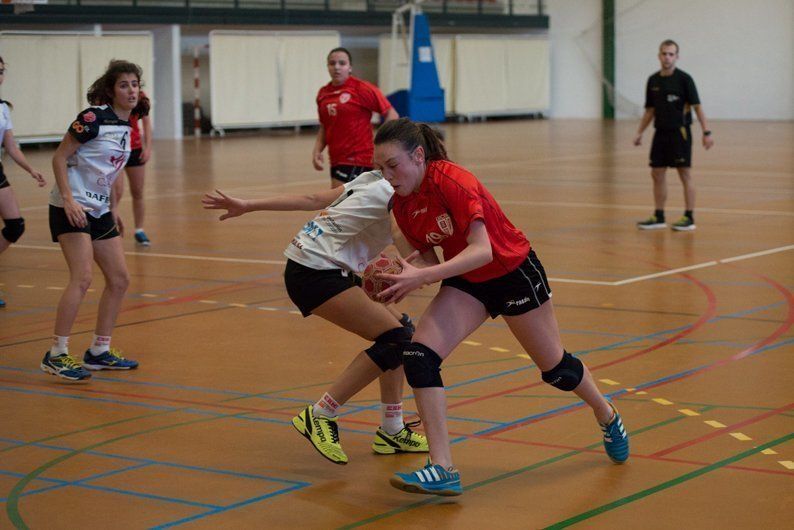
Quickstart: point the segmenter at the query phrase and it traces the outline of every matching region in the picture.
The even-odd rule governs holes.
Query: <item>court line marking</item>
[[[618,210],[645,211],[649,209],[647,205],[620,205],[601,203],[587,203],[556,201],[539,201],[505,200],[499,200],[499,204],[516,205],[521,205],[541,207],[593,208]],[[697,211],[718,214],[752,215],[753,216],[766,215],[775,216],[794,217],[794,212],[788,211],[718,208],[698,207]]]
[[[616,281],[602,281],[551,277],[548,279],[553,282],[609,286],[614,287],[662,277],[680,273],[744,260],[787,251],[794,250],[794,244],[741,255],[663,271],[656,273],[634,277]],[[271,265],[283,265],[287,262],[283,260],[269,260],[188,255],[125,251],[124,255],[139,257],[152,257],[201,261],[212,261],[230,263],[262,264]],[[37,250],[60,251],[60,247],[55,247],[35,245],[13,245],[17,248]]]

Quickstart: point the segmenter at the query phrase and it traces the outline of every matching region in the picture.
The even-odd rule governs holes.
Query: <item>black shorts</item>
[[[336,165],[331,167],[330,174],[331,178],[346,183],[351,181],[361,174],[365,172],[373,170],[373,167],[365,166]]]
[[[352,287],[360,287],[362,283],[361,278],[353,273],[337,269],[319,270],[308,267],[288,259],[284,274],[285,284],[289,297],[305,317],[309,316],[313,310],[340,293]]]
[[[537,308],[550,299],[552,294],[544,269],[533,250],[529,254],[519,267],[503,276],[482,282],[470,282],[458,276],[442,280],[442,286],[452,287],[471,295],[483,304],[491,317],[495,318],[500,315],[514,316],[523,314]]]
[[[49,225],[53,242],[58,242],[57,237],[62,234],[67,233],[77,232],[90,234],[92,241],[110,239],[120,235],[113,217],[112,213],[108,212],[97,219],[86,212],[88,224],[83,228],[72,226],[69,221],[65,213],[65,209],[51,205],[49,207]]]
[[[679,129],[667,130],[656,130],[653,138],[650,156],[650,166],[655,168],[670,167],[691,167],[692,145],[691,127],[687,126]]]
[[[143,166],[146,162],[141,161],[140,157],[142,152],[142,148],[138,148],[132,150],[129,158],[125,166],[126,167],[134,167]]]
[[[2,163],[0,163],[0,189],[8,187],[10,187],[10,184],[8,180],[6,175],[4,174],[3,167]]]

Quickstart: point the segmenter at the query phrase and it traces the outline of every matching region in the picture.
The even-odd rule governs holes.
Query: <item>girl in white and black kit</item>
[[[117,199],[112,191],[113,183],[130,156],[130,134],[129,115],[139,104],[140,67],[126,61],[112,60],[103,75],[89,88],[87,101],[101,104],[82,111],[71,125],[53,156],[53,166],[56,182],[50,196],[49,221],[53,241],[60,244],[70,272],[69,282],[58,304],[52,348],[45,353],[41,366],[42,371],[73,381],[85,380],[91,376],[87,369],[127,370],[137,368],[138,362],[123,358],[118,350],[110,348],[111,334],[129,283],[129,278],[120,237],[121,224],[116,210]],[[100,299],[94,337],[90,348],[85,352],[82,365],[68,354],[68,339],[80,305],[92,279],[92,260],[98,264],[105,278],[105,285]]]
[[[4,251],[13,243],[19,240],[25,229],[24,219],[22,218],[16,197],[0,162],[0,215],[3,220],[3,227],[0,231],[0,254]],[[42,174],[34,169],[28,162],[14,140],[13,127],[10,114],[12,107],[11,102],[0,100],[0,143],[4,149],[15,162],[35,179],[40,187],[46,186],[46,182]],[[6,64],[0,56],[0,86],[3,82],[5,77]],[[0,308],[5,307],[5,301],[0,298]]]
[[[216,190],[216,194],[207,194],[202,201],[206,209],[226,209],[221,220],[260,210],[321,210],[293,239],[284,254],[288,259],[285,271],[285,284],[289,296],[305,317],[314,314],[373,343],[370,347],[359,353],[338,379],[314,405],[309,405],[293,419],[293,425],[324,457],[337,464],[347,464],[348,458],[340,445],[337,423],[338,408],[375,379],[380,377],[381,395],[381,423],[371,447],[376,454],[392,454],[400,452],[428,452],[426,438],[404,424],[401,403],[404,378],[402,367],[402,347],[412,339],[413,327],[407,314],[400,321],[383,305],[372,301],[359,286],[359,278],[353,273],[363,271],[368,262],[392,242],[391,203],[394,191],[378,172],[366,172],[342,186],[309,195],[283,195],[257,200],[244,200],[230,197]]]

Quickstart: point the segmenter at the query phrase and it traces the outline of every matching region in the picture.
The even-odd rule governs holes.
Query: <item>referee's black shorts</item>
[[[366,166],[336,165],[331,167],[330,172],[330,177],[344,183],[350,182],[363,173],[368,171],[372,171],[374,167]]]
[[[650,156],[650,166],[654,168],[671,167],[691,167],[692,145],[692,141],[691,130],[689,126],[683,126],[678,129],[672,129],[668,130],[660,129],[656,130],[653,138]]]

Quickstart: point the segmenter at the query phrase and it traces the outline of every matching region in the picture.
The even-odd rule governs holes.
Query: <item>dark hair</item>
[[[408,153],[412,152],[419,146],[423,146],[426,161],[441,160],[449,160],[443,141],[441,133],[427,124],[414,122],[407,118],[401,118],[384,123],[378,130],[375,136],[374,143],[376,145],[392,142],[399,143]]]
[[[328,53],[327,60],[329,59],[331,54],[338,52],[342,52],[346,54],[348,58],[350,66],[351,65],[353,64],[352,56],[349,50],[343,47],[337,47],[333,49]]]
[[[671,46],[671,45],[676,47],[676,54],[680,53],[679,52],[679,45],[674,41],[670,39],[666,39],[661,43],[659,47],[659,48],[661,52],[661,48],[667,46]]]
[[[13,105],[8,101],[4,100],[0,100],[1,101],[5,102],[8,106],[10,110],[11,108],[13,111]],[[4,68],[5,68],[5,62],[1,56],[0,57],[0,63],[2,63]],[[0,141],[2,140],[1,138]]]
[[[137,77],[139,84],[139,88],[143,86],[141,82],[142,70],[138,65],[127,61],[114,59],[110,61],[104,74],[93,83],[88,90],[87,97],[89,104],[94,105],[111,105],[113,100],[114,88],[116,81],[121,74],[133,74]],[[149,99],[145,97],[139,97],[138,105],[131,112],[142,116],[148,114],[150,107]]]

